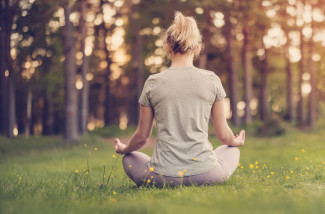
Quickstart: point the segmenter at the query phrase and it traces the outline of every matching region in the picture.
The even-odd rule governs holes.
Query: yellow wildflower
[[[79,173],[79,170],[77,169],[76,168],[75,173]]]
[[[253,173],[256,173],[255,169],[254,171],[253,169]]]
[[[237,166],[239,167],[241,164],[239,162]]]
[[[170,183],[173,183],[173,181],[170,181]]]
[[[111,156],[114,158],[117,158],[115,154]]]
[[[183,172],[186,173],[187,171],[188,170],[184,169]]]
[[[307,175],[310,173],[306,172],[304,173]]]
[[[129,165],[129,168],[133,167],[131,166],[133,165]]]
[[[309,170],[309,167],[305,168],[308,170]]]
[[[239,167],[242,169],[245,167],[241,166]]]
[[[306,151],[303,149],[300,150],[304,153]]]
[[[252,169],[255,167],[253,166],[255,165],[251,164],[248,166]]]
[[[95,147],[94,150],[97,151],[98,149],[99,148]]]
[[[258,165],[258,161],[255,161],[255,165]]]
[[[260,167],[258,166],[255,167],[256,169]]]
[[[88,175],[89,174],[87,170],[86,175]]]
[[[274,172],[272,170],[271,175],[274,175]]]
[[[183,177],[184,173],[185,172],[179,171],[178,174],[180,177]]]
[[[297,161],[299,158],[297,157],[293,158]]]
[[[290,173],[293,174],[293,170],[290,170]]]
[[[149,177],[152,179],[153,179],[153,176]]]
[[[112,192],[114,196],[115,195],[118,194],[114,191]]]
[[[269,174],[268,176],[267,174],[267,178],[270,178]]]
[[[152,172],[155,170],[153,169],[155,168],[151,167],[148,169]]]
[[[147,183],[150,183],[152,181],[149,179],[148,178]]]
[[[193,158],[194,161],[198,160],[196,159],[198,158]]]
[[[22,176],[20,176],[19,179],[20,181],[22,178]]]
[[[288,176],[286,176],[286,179],[289,180],[291,178]]]

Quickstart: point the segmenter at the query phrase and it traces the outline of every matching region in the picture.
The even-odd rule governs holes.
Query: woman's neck
[[[174,54],[174,52],[171,56],[171,62],[172,60],[171,67],[189,67],[193,66],[193,61],[194,55],[192,54],[178,54],[180,53]]]

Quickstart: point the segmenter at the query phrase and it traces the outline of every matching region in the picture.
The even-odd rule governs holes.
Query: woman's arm
[[[153,120],[154,116],[153,109],[150,107],[145,106],[140,104],[140,113],[139,122],[137,128],[130,141],[128,145],[122,144],[118,138],[115,139],[115,147],[116,153],[124,154],[127,153],[138,150],[139,149],[146,143],[149,138],[151,134],[153,124]]]
[[[240,146],[244,145],[245,137],[245,132],[243,129],[239,134],[239,135],[234,136],[233,133],[229,127],[226,119],[226,115],[224,109],[224,100],[219,100],[221,101],[214,102],[214,103],[211,110],[211,118],[215,132],[217,137],[221,142],[223,144],[231,146]]]

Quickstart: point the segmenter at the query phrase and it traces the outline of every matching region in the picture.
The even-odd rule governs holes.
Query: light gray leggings
[[[172,177],[168,176],[160,175],[154,172],[152,172],[148,169],[147,164],[150,160],[150,157],[143,153],[139,152],[133,152],[126,154],[123,158],[123,166],[126,173],[138,186],[143,185],[154,185],[160,187],[165,185],[169,186],[190,185],[202,185],[207,184],[222,183],[228,179],[233,173],[236,169],[239,162],[240,154],[240,150],[236,147],[232,147],[223,145],[216,148],[215,151],[219,165],[216,166],[209,171],[204,173],[190,176],[178,177]]]

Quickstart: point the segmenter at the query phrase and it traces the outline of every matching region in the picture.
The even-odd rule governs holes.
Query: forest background
[[[197,19],[203,37],[205,47],[195,65],[215,72],[221,79],[227,93],[226,106],[227,116],[233,126],[256,125],[257,135],[279,135],[285,132],[281,125],[281,121],[286,121],[303,129],[324,128],[325,100],[325,2],[321,0],[200,0],[153,0],[149,1],[131,0],[81,0],[77,1],[51,0],[1,0],[0,69],[0,132],[11,138],[18,135],[63,135],[67,142],[73,142],[90,130],[116,124],[123,130],[129,126],[138,124],[138,98],[142,90],[143,84],[148,76],[163,71],[170,64],[162,37],[163,33],[173,20],[175,10]]]

